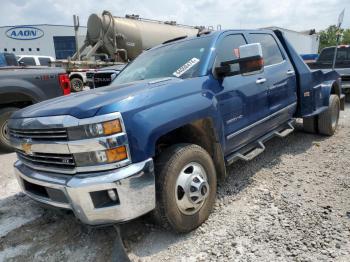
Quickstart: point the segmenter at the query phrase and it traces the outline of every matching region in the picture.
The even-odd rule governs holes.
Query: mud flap
[[[125,249],[121,236],[120,231],[119,225],[114,225],[114,226],[116,233],[116,237],[113,246],[112,257],[111,261],[114,262],[130,262],[130,260]]]

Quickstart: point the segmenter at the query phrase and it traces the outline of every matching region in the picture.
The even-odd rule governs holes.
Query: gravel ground
[[[148,223],[147,217],[122,225],[122,231],[129,254],[133,261],[350,261],[350,106],[347,104],[347,111],[341,115],[340,128],[334,137],[326,137],[296,132],[284,139],[274,139],[267,143],[267,151],[251,162],[237,162],[229,168],[231,176],[219,186],[217,199],[214,211],[207,222],[189,234],[179,235],[160,229]],[[21,193],[13,176],[12,165],[15,159],[14,154],[2,154],[0,161],[0,261],[110,261],[114,236],[114,228],[88,228],[76,221],[71,213],[45,209]]]

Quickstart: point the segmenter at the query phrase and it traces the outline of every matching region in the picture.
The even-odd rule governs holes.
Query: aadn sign
[[[7,30],[5,33],[8,38],[10,38],[18,40],[32,40],[40,38],[44,36],[44,34],[43,30],[40,29],[35,27],[29,26],[19,26],[17,27],[13,27]]]

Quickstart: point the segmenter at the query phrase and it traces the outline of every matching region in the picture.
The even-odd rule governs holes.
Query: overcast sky
[[[219,24],[224,28],[259,28],[273,25],[296,30],[304,30],[314,28],[318,30],[326,28],[329,24],[336,24],[339,13],[346,7],[343,28],[350,28],[350,0],[240,0],[177,0],[173,1],[161,0],[58,0],[0,0],[1,5],[0,12],[0,26],[9,25],[38,24],[44,23],[72,25],[72,15],[76,14],[80,16],[81,25],[86,25],[89,14],[94,13],[100,13],[104,10],[110,10],[113,15],[120,16],[127,14],[138,14],[142,17],[163,20],[174,20],[181,24],[215,26]]]

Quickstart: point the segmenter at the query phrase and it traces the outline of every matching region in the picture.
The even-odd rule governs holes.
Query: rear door
[[[261,135],[261,129],[252,127],[260,120],[267,116],[269,113],[267,98],[267,86],[265,82],[265,74],[262,72],[256,74],[228,76],[219,81],[221,85],[220,90],[216,97],[221,115],[223,119],[224,130],[226,139],[225,153],[228,153],[244,145],[249,141],[256,137]],[[216,47],[217,51],[215,66],[219,66],[221,62],[237,59],[238,51],[239,46],[247,44],[243,34],[230,34],[221,39]]]
[[[297,101],[296,78],[293,67],[283,49],[272,34],[266,33],[249,33],[249,43],[260,43],[262,47],[264,62],[264,70],[268,87],[268,105],[271,115],[285,109],[290,105]]]

